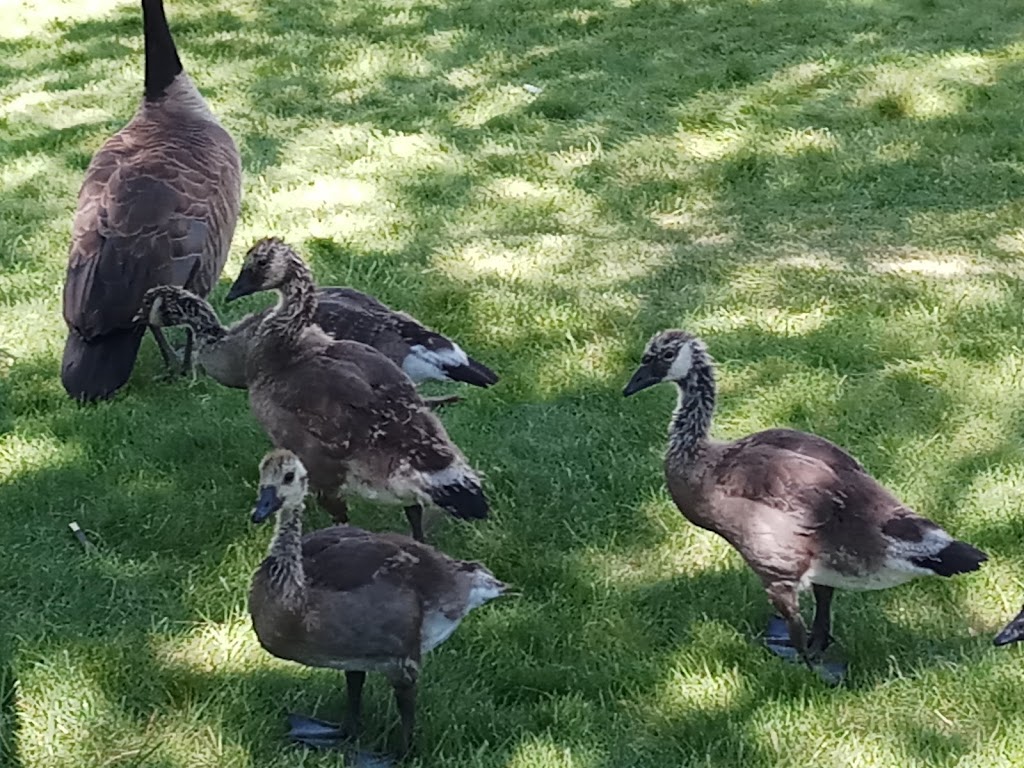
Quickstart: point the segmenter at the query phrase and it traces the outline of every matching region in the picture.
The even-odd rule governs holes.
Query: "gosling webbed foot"
[[[431,409],[436,411],[449,405],[459,403],[465,399],[460,395],[454,394],[453,395],[435,396],[424,396],[423,399],[425,404]]]
[[[844,680],[849,666],[844,662],[823,660],[820,656],[826,646],[831,645],[831,637],[826,638],[821,649],[814,648],[804,657],[792,644],[787,623],[781,616],[771,616],[764,634],[764,645],[770,652],[791,663],[806,663],[827,685],[837,686]]]
[[[340,725],[297,714],[288,714],[289,731],[286,735],[291,741],[309,748],[321,750],[344,750],[346,760],[345,764],[358,768],[393,768],[398,760],[393,756],[354,749],[351,744],[355,736],[354,729],[344,725]]]
[[[343,725],[336,724],[293,713],[288,715],[288,721],[289,729],[286,735],[289,739],[319,748],[336,748],[344,743],[352,740],[355,734]]]

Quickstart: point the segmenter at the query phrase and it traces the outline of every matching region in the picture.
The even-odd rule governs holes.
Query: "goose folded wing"
[[[830,441],[819,436],[795,430],[782,428],[775,428],[753,434],[740,440],[735,443],[736,449],[743,450],[747,447],[760,446],[794,452],[823,462],[836,471],[845,471],[866,473],[864,467],[848,453]]]
[[[421,472],[439,472],[450,466],[456,458],[456,453],[444,427],[434,412],[427,406],[413,383],[402,369],[374,348],[355,342],[348,342],[344,349],[341,344],[332,346],[332,353],[348,360],[359,367],[365,380],[372,388],[378,399],[372,407],[375,418],[369,440]]]
[[[439,334],[426,328],[422,323],[406,313],[394,310],[373,297],[350,288],[330,288],[321,290],[318,317],[322,317],[320,323],[329,333],[373,343],[376,348],[387,348],[392,343],[399,342],[410,346],[419,344],[431,350],[452,348],[451,342]]]
[[[838,472],[824,461],[795,451],[769,444],[741,441],[726,451],[715,469],[714,480],[716,486],[724,497],[745,499],[792,516],[804,527],[814,529],[836,521],[847,510],[850,490],[847,473]]]
[[[356,447],[380,438],[396,425],[407,424],[413,420],[415,411],[424,406],[419,395],[404,373],[388,359],[372,348],[358,342],[341,341],[336,342],[314,356],[280,373],[275,386],[276,405],[318,442],[324,452],[337,459],[346,459]]]
[[[315,320],[330,335],[338,339],[351,339],[377,346],[380,337],[392,332],[387,320],[387,310],[382,306],[380,310],[348,296],[336,293],[339,289],[329,289],[318,292],[318,304]]]
[[[318,297],[320,301],[348,308],[351,311],[360,311],[372,314],[385,315],[392,313],[391,308],[372,296],[352,288],[346,287],[325,287],[318,290]]]
[[[414,541],[398,539],[392,536],[371,533],[347,526],[334,526],[306,536],[303,541],[303,558],[305,572],[311,586],[337,591],[352,591],[373,583],[384,583],[396,586],[416,585],[427,586],[441,582],[445,577],[443,565],[436,555]]]
[[[109,172],[106,184],[97,184],[87,179],[82,192],[85,202],[81,203],[76,217],[65,286],[64,312],[66,321],[87,339],[133,325],[132,320],[148,288],[164,284],[186,286],[197,269],[208,235],[208,227],[196,205],[167,180],[153,175],[138,173],[129,168],[102,169]]]

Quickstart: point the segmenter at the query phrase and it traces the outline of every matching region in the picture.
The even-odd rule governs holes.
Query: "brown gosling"
[[[678,385],[679,402],[671,420],[665,470],[668,489],[678,509],[689,521],[727,539],[760,578],[769,599],[787,625],[788,637],[779,638],[813,668],[831,641],[831,603],[834,589],[874,590],[897,586],[922,576],[948,576],[977,570],[987,557],[981,550],[954,538],[935,523],[914,513],[878,482],[849,454],[822,437],[789,429],[769,429],[726,443],[708,438],[716,399],[714,364],[701,340],[682,330],[667,330],[653,336],[646,346],[640,365],[623,391],[626,397],[664,381]],[[799,610],[798,593],[812,588],[816,609],[809,638]]]
[[[348,522],[346,495],[354,493],[375,501],[403,504],[414,538],[423,541],[422,516],[424,504],[431,504],[460,519],[484,519],[489,509],[480,479],[404,371],[378,350],[359,342],[333,339],[314,323],[318,303],[315,283],[308,267],[292,248],[276,238],[265,238],[251,247],[226,300],[265,290],[278,291],[279,302],[260,322],[247,349],[246,375],[250,407],[275,446],[293,450],[306,465],[321,502],[337,522]]]

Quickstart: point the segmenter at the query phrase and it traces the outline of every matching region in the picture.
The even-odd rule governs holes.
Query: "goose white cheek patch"
[[[665,377],[666,380],[676,381],[684,378],[689,372],[692,365],[692,350],[689,343],[681,348]]]

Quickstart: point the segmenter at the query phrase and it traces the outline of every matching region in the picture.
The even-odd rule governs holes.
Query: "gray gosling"
[[[409,315],[392,310],[372,297],[350,288],[322,287],[316,290],[317,306],[313,321],[334,339],[359,341],[377,349],[402,368],[416,384],[426,381],[456,381],[487,388],[498,381],[497,375],[486,366],[470,357],[452,340],[425,327]],[[173,286],[163,286],[149,290],[137,315],[137,321],[146,321],[155,328],[186,325],[195,341],[197,361],[211,377],[227,387],[244,388],[246,352],[255,330],[271,308],[250,314],[228,327],[222,325],[213,307],[204,299],[184,289]]]
[[[281,449],[266,453],[260,464],[260,489],[251,520],[259,524],[276,515],[276,526],[267,556],[253,576],[248,601],[254,629],[262,647],[275,656],[309,666],[330,668],[345,671],[348,709],[341,727],[292,714],[289,738],[314,746],[331,747],[358,734],[362,689],[367,672],[381,672],[393,687],[401,722],[398,753],[403,756],[412,745],[417,685],[423,656],[449,638],[470,611],[505,593],[508,587],[480,563],[453,559],[432,547],[396,533],[379,534],[344,525],[302,534],[303,505],[310,477],[297,455]]]
[[[183,326],[187,329],[192,343],[194,360],[214,380],[227,387],[246,389],[245,377],[246,350],[253,332],[266,313],[251,314],[229,327],[223,326],[216,312],[208,301],[178,286],[158,286],[147,291],[135,319],[157,328]],[[458,394],[423,398],[432,409],[463,400]]]

